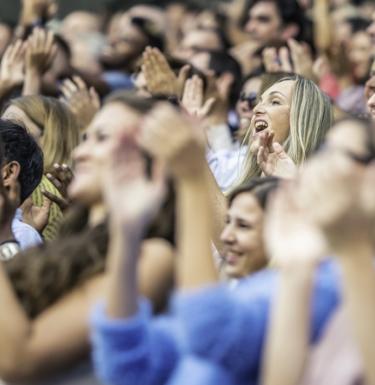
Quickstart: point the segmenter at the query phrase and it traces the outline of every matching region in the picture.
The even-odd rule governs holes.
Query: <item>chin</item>
[[[228,265],[226,265],[224,269],[225,276],[230,279],[238,279],[242,278],[246,276],[246,274],[244,274],[238,266]]]
[[[96,188],[88,188],[85,186],[80,185],[73,182],[70,186],[68,190],[68,194],[70,198],[71,199],[76,202],[80,203],[88,207],[101,200],[102,200],[101,194],[98,192],[96,192]]]

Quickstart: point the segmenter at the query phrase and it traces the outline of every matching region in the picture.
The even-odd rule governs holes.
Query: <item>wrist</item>
[[[26,67],[25,71],[25,75],[28,77],[33,77],[34,81],[36,76],[37,79],[35,80],[40,80],[38,79],[42,76],[43,72],[39,67],[32,64],[28,64]]]
[[[111,215],[110,222],[111,232],[113,235],[113,237],[127,242],[132,241],[140,242],[143,238],[146,231],[147,226],[140,221],[133,221],[125,220],[121,217],[117,217],[115,214]]]
[[[177,174],[174,178],[175,181],[177,186],[187,186],[185,185],[193,186],[195,185],[204,186],[208,183],[206,182],[207,178],[207,171],[206,171],[204,166],[198,165],[200,166],[196,165],[198,166],[193,168],[188,172],[181,172]]]
[[[15,238],[11,228],[11,224],[8,224],[10,225],[5,227],[1,229],[0,230],[0,245],[5,242],[9,240],[14,240]]]

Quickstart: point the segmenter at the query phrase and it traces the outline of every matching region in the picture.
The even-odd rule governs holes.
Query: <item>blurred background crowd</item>
[[[88,1],[24,0],[12,3],[2,0],[0,6],[0,384],[217,385],[261,384],[266,385],[375,385],[375,0],[320,0],[144,1]]]

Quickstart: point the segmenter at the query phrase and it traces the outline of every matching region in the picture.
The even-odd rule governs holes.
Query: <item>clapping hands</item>
[[[35,28],[30,36],[27,41],[26,58],[26,70],[31,72],[36,75],[41,76],[47,71],[53,60],[57,52],[57,47],[54,42],[54,35],[52,31],[48,31],[41,28]]]
[[[265,176],[276,176],[282,178],[295,178],[297,171],[297,167],[293,161],[285,151],[281,144],[274,142],[274,132],[271,130],[264,130],[264,131],[253,134],[253,140],[249,150],[256,156],[257,162]]]
[[[181,97],[184,85],[187,78],[190,67],[187,65],[181,68],[178,76],[176,76],[162,52],[156,48],[147,47],[143,54],[143,58],[142,71],[146,81],[148,91],[153,95],[161,95]]]
[[[60,88],[63,95],[61,99],[69,108],[76,118],[81,130],[84,130],[90,123],[94,116],[100,110],[100,98],[93,86],[89,88],[81,78],[75,75],[72,79],[66,79]]]
[[[27,45],[23,42],[21,40],[17,40],[16,42],[8,46],[4,54],[1,62],[0,71],[0,83],[1,93],[5,94],[14,89],[14,88],[23,84],[25,77],[25,53]]]
[[[287,42],[288,47],[281,47],[278,52],[276,48],[272,47],[264,49],[263,54],[263,61],[267,72],[280,72],[295,73],[309,79],[315,80],[313,67],[314,65],[310,50],[306,44],[300,43],[293,39],[289,39]]]

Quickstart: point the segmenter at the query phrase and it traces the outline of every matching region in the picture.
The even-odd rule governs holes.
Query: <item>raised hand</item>
[[[55,56],[57,51],[57,47],[54,43],[54,35],[52,31],[48,31],[44,29],[40,28],[35,28],[30,36],[27,41],[26,58],[26,71],[30,71],[34,74],[41,76],[47,71],[53,60]]]
[[[282,178],[295,178],[297,171],[297,167],[293,160],[285,153],[283,146],[276,142],[272,142],[271,146],[260,146],[257,155],[257,162],[263,172],[267,176],[276,176]]]
[[[56,0],[22,0],[21,24],[26,25],[30,25],[38,21],[46,21],[52,18],[56,13],[58,8]]]
[[[153,95],[181,96],[185,82],[187,78],[190,67],[187,65],[182,68],[178,76],[175,75],[164,55],[160,51],[159,49],[147,47],[143,54],[143,60],[142,69],[146,82],[148,91]]]
[[[139,140],[142,147],[153,156],[164,161],[174,178],[194,177],[202,172],[202,165],[205,160],[205,141],[203,129],[199,126],[199,122],[181,114],[177,109],[166,103],[160,103],[146,118],[143,124],[142,133]]]
[[[290,51],[290,56],[292,60],[294,68],[295,73],[304,77],[308,79],[315,80],[315,76],[313,66],[314,68],[314,64],[309,46],[305,43],[300,43],[293,39],[289,39],[287,43]]]
[[[206,117],[210,112],[217,98],[212,97],[204,101],[204,90],[203,81],[198,75],[193,75],[193,77],[187,80],[185,84],[184,91],[182,97],[181,104],[187,112],[191,115],[201,119]]]
[[[250,150],[253,155],[256,156],[257,163],[266,177],[267,176],[276,176],[282,178],[294,178],[297,172],[297,167],[291,158],[287,155],[282,146],[278,143],[273,141],[274,137],[274,132],[271,130],[266,130],[254,134],[252,142],[250,146]]]
[[[263,61],[266,71],[270,73],[279,72],[293,72],[293,70],[290,59],[289,53],[287,48],[285,47],[280,48],[279,53],[274,47],[264,48],[262,55],[263,55]]]
[[[4,54],[1,62],[0,71],[0,90],[2,95],[6,94],[14,88],[18,86],[22,85],[25,79],[25,54],[26,44],[21,41],[22,40],[18,40],[9,46],[6,50]]]
[[[374,211],[364,209],[362,196],[369,196],[366,194],[362,195],[363,187],[363,180],[364,169],[353,161],[342,154],[325,154],[311,160],[304,168],[297,187],[296,192],[299,203],[306,211],[310,220],[318,226],[324,234],[332,252],[338,255],[344,255],[349,251],[361,244],[367,244],[372,241]]]
[[[290,268],[305,265],[315,265],[321,260],[325,253],[327,247],[325,239],[320,229],[313,221],[309,221],[305,211],[300,205],[294,192],[296,188],[296,182],[289,181],[283,183],[275,193],[269,204],[265,224],[265,243],[268,249],[272,264],[277,267]]]
[[[53,169],[46,175],[49,180],[56,188],[59,192],[60,196],[55,195],[48,191],[44,190],[42,191],[43,195],[51,201],[55,203],[59,206],[62,211],[64,211],[69,207],[70,203],[68,196],[68,188],[74,176],[72,171],[68,165],[64,164],[55,164]]]
[[[113,150],[112,157],[108,162],[108,166],[106,182],[104,186],[104,193],[106,202],[109,208],[112,221],[127,230],[138,233],[142,233],[146,227],[153,219],[161,205],[165,194],[165,181],[163,167],[159,161],[155,160],[153,164],[151,179],[146,176],[146,160],[134,137],[125,135],[119,138],[118,143]]]
[[[79,76],[74,76],[72,80],[68,79],[63,82],[61,89],[63,96],[61,100],[67,104],[69,108],[75,116],[81,129],[84,130],[90,123],[93,118],[100,108],[100,98],[96,91],[93,87],[88,88],[84,81]]]
[[[45,196],[44,195],[42,206],[35,206],[32,200],[32,197],[27,198],[23,203],[21,207],[22,209],[22,217],[24,222],[28,224],[34,228],[40,233],[42,233],[48,223],[49,215],[52,201]]]
[[[266,71],[271,73],[278,72],[296,73],[297,74],[313,80],[315,79],[313,67],[314,65],[309,47],[305,43],[300,43],[293,39],[289,39],[287,42],[288,47],[282,47],[278,50],[273,47],[265,48],[263,51],[263,61]]]

